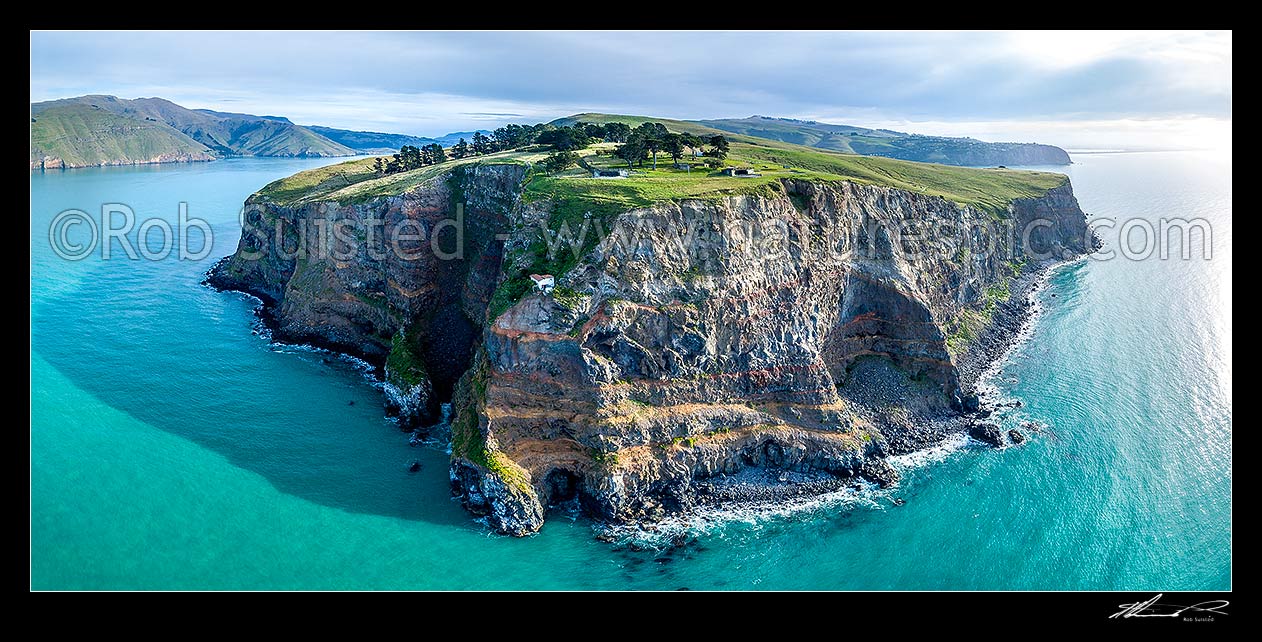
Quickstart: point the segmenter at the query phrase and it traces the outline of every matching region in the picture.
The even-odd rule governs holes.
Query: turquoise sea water
[[[1213,224],[1213,260],[1086,261],[1060,268],[1041,297],[1044,307],[1031,336],[993,380],[1002,393],[1024,401],[1018,417],[1044,420],[1052,429],[1023,447],[1000,451],[964,448],[912,469],[892,494],[698,525],[696,541],[675,550],[635,550],[594,541],[589,523],[556,514],[537,537],[514,539],[491,535],[450,499],[444,453],[415,447],[381,415],[380,394],[353,364],[315,352],[270,346],[253,332],[252,301],[198,285],[207,266],[236,247],[238,210],[245,196],[272,179],[327,162],[315,160],[232,160],[200,165],[80,170],[31,175],[31,584],[36,589],[328,588],[333,589],[1226,589],[1231,588],[1231,160],[1197,153],[1082,154],[1068,170],[1083,208],[1094,217],[1203,217]],[[159,215],[175,222],[180,201],[215,226],[215,250],[202,261],[62,260],[49,249],[48,226],[67,207],[96,213],[104,202],[128,203],[140,218]],[[415,458],[425,467],[414,475],[405,468]]]

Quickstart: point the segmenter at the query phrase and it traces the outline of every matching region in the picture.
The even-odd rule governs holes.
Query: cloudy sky
[[[498,126],[507,122],[536,122],[583,111],[644,114],[686,119],[772,115],[944,135],[1052,143],[1073,148],[1231,146],[1231,33],[988,32],[978,33],[908,32],[197,32],[35,32],[31,34],[31,101],[97,93],[127,97],[160,96],[189,107],[287,116],[298,123],[427,135]]]

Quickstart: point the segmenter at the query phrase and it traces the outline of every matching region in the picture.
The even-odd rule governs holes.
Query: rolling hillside
[[[1032,165],[1059,165],[1071,163],[1068,154],[1058,147],[1029,143],[990,143],[968,138],[953,138],[917,135],[891,131],[797,120],[756,116],[750,118],[689,121],[600,113],[582,113],[551,121],[555,125],[568,125],[578,121],[595,123],[622,122],[633,127],[647,121],[662,122],[672,131],[692,133],[705,136],[722,134],[733,141],[774,148],[779,143],[845,153],[962,166]]]
[[[757,176],[746,178],[723,176],[719,171],[674,169],[667,159],[653,170],[648,162],[633,168],[632,176],[619,180],[592,180],[589,170],[576,166],[553,176],[537,170],[524,191],[527,197],[557,199],[566,211],[576,212],[580,221],[584,213],[626,209],[678,198],[719,198],[735,194],[759,192],[786,179],[838,181],[884,186],[935,196],[1000,215],[1014,199],[1036,197],[1068,180],[1063,174],[1003,169],[980,169],[847,154],[735,134],[726,165],[755,168]],[[360,159],[303,172],[262,187],[257,195],[273,203],[291,205],[329,199],[343,204],[364,202],[377,197],[401,194],[455,167],[477,164],[509,164],[538,165],[549,152],[535,147],[447,161],[409,171],[381,176],[372,169],[372,159]],[[689,131],[702,135],[720,132],[695,123],[631,116],[580,114],[552,124],[571,122],[660,122],[673,132]],[[587,165],[604,168],[627,168],[626,162],[609,155],[616,144],[600,143],[578,152]]]
[[[209,161],[215,158],[212,150],[162,122],[125,117],[91,105],[73,104],[42,111],[31,118],[31,169],[55,169],[107,165],[121,165],[175,162]]]
[[[698,121],[710,127],[727,132],[735,133],[835,151],[855,153],[849,144],[856,136],[868,139],[893,138],[907,136],[902,133],[843,125],[831,125],[817,122],[759,116],[753,116],[745,119],[719,119]]]
[[[311,131],[337,143],[360,152],[382,154],[397,152],[402,146],[407,145],[419,147],[437,142],[436,139],[409,135],[339,129],[335,128],[311,125],[305,127]]]
[[[471,141],[474,132],[456,132],[437,138],[297,125],[286,118],[185,108],[162,98],[120,99],[114,96],[92,95],[31,104],[31,169],[148,163],[201,161],[230,156],[321,157],[392,153],[405,145],[420,147],[434,142],[450,148],[461,137]],[[690,121],[599,113],[582,113],[551,121],[559,127],[581,121],[595,123],[622,122],[633,127],[650,120],[662,123],[672,130],[706,136],[723,135],[733,142],[766,149],[799,150],[804,147],[842,153],[963,166],[1032,165],[1069,164],[1069,156],[1058,147],[1026,143],[990,143],[968,138],[947,138],[790,119],[755,116],[749,118]]]
[[[188,109],[161,98],[121,99],[111,96],[93,95],[31,104],[31,168],[70,167],[204,160],[228,156],[322,157],[355,155],[356,151],[282,118]]]
[[[698,121],[706,126],[729,132],[834,151],[915,161],[969,166],[1070,164],[1068,153],[1058,147],[1033,143],[992,143],[974,139],[917,135],[881,129],[874,129],[790,119],[753,116],[748,118]]]

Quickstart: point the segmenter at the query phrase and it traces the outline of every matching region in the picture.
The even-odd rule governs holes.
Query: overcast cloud
[[[988,32],[984,33],[690,32],[385,32],[39,32],[31,34],[31,101],[97,93],[126,97],[160,96],[190,107],[288,116],[297,123],[427,135],[498,126],[506,122],[535,122],[583,111],[645,114],[685,119],[772,115],[995,140],[1039,141],[1072,147],[1230,145],[1231,108],[1231,33]]]

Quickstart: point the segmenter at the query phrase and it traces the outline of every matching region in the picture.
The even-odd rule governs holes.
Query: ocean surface
[[[904,460],[905,480],[890,492],[839,496],[771,512],[715,515],[673,525],[690,543],[672,548],[655,536],[639,537],[634,545],[597,542],[590,522],[554,514],[539,535],[522,540],[492,535],[450,499],[445,455],[439,448],[409,447],[407,437],[382,416],[381,393],[353,362],[322,353],[273,345],[259,335],[248,297],[211,291],[198,283],[211,262],[235,250],[242,199],[271,180],[332,161],[239,159],[204,164],[74,170],[31,174],[31,586],[36,589],[1000,589],[1230,589],[1232,565],[1231,163],[1229,155],[1170,153],[1079,154],[1067,169],[1084,210],[1097,219],[1203,218],[1212,225],[1212,258],[1084,261],[1064,266],[1051,277],[1029,340],[1016,349],[992,380],[999,394],[1024,402],[1003,421],[1039,420],[1050,427],[1023,447],[999,451],[959,445]],[[202,260],[128,260],[115,240],[111,259],[64,260],[53,252],[48,230],[60,212],[77,207],[99,220],[102,203],[126,203],[138,217],[177,220],[180,202],[214,227],[214,249]],[[81,224],[66,233],[71,242],[87,238]],[[1105,230],[1106,249],[1117,247],[1117,229]],[[162,230],[150,228],[150,248],[160,247]],[[425,466],[415,475],[406,470],[414,458]]]

